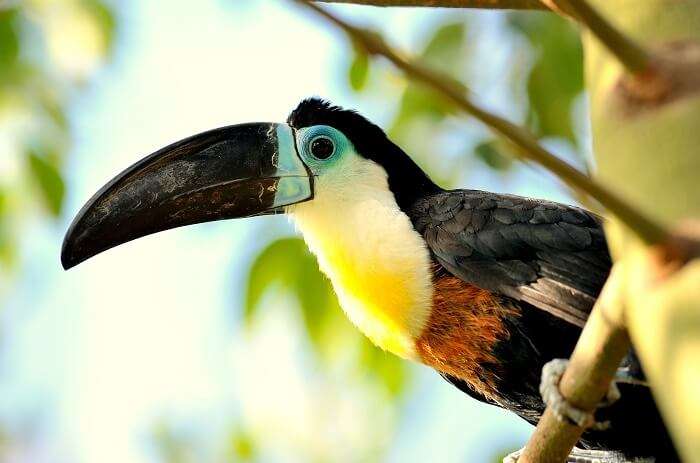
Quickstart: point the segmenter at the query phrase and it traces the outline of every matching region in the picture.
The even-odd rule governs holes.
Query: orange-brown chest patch
[[[435,275],[433,305],[428,322],[416,344],[416,349],[423,363],[452,376],[464,380],[478,392],[492,399],[496,396],[495,381],[498,377],[499,362],[492,352],[497,342],[505,340],[510,336],[503,320],[505,316],[517,314],[517,310],[503,305],[492,293],[468,284],[458,278],[448,274]]]

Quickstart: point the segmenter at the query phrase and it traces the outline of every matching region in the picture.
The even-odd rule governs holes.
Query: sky
[[[66,273],[59,266],[61,238],[73,214],[105,182],[136,160],[176,140],[218,126],[254,121],[282,121],[301,98],[318,94],[345,106],[358,107],[344,80],[344,55],[349,49],[343,38],[288,2],[241,0],[224,1],[150,0],[118,3],[119,30],[114,59],[82,93],[70,110],[74,145],[66,172],[70,189],[62,221],[33,229],[22,252],[27,263],[3,315],[11,329],[4,333],[0,386],[0,414],[43,441],[41,445],[15,449],[12,462],[158,462],[151,441],[153,423],[165,418],[188,423],[194,433],[212,441],[222,437],[232,416],[241,417],[254,428],[267,430],[278,449],[269,455],[270,461],[287,461],[284,450],[314,441],[332,413],[338,429],[322,430],[329,440],[318,455],[343,460],[337,448],[360,445],[369,428],[392,440],[388,461],[483,461],[496,447],[524,443],[531,427],[508,413],[476,402],[449,386],[431,370],[416,366],[417,378],[402,410],[396,436],[390,433],[390,418],[381,408],[361,409],[360,391],[345,390],[341,377],[325,383],[310,378],[301,340],[288,334],[284,295],[270,295],[281,311],[262,320],[254,335],[243,335],[238,324],[245,274],[263,238],[294,233],[283,217],[204,224],[146,237],[102,254]],[[383,25],[395,42],[408,48],[420,40],[419,30],[443,13],[346,7],[337,9],[342,15]],[[357,108],[379,123],[392,119],[380,103]],[[488,175],[479,186],[488,187]]]

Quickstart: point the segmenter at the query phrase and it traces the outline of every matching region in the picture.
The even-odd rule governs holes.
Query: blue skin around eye
[[[298,151],[303,160],[314,173],[318,174],[326,168],[335,163],[347,150],[351,145],[349,141],[341,132],[332,127],[324,125],[319,125],[315,126],[298,129],[296,138]],[[329,157],[325,159],[319,159],[315,157],[310,153],[309,148],[310,142],[320,136],[325,136],[332,140],[335,146],[334,153]]]

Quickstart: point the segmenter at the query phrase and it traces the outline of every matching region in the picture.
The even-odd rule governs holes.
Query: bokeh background
[[[130,0],[0,0],[0,462],[133,462],[493,462],[524,444],[531,428],[516,417],[466,397],[427,368],[402,362],[374,348],[347,322],[302,241],[283,217],[212,223],[162,233],[113,249],[65,273],[59,265],[62,236],[78,208],[111,177],[146,154],[178,139],[213,127],[249,121],[282,121],[301,98],[316,95],[358,110],[380,125],[445,187],[470,187],[575,202],[571,192],[540,169],[515,161],[508,145],[494,138],[479,124],[460,115],[382,62],[369,62],[336,30],[286,0]],[[466,83],[474,99],[514,121],[527,124],[558,154],[585,169],[589,163],[585,97],[582,93],[581,49],[576,30],[562,19],[546,14],[335,6],[339,15],[382,31],[395,45]]]

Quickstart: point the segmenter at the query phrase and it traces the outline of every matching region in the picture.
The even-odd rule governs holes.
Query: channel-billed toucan
[[[315,98],[302,101],[284,123],[253,123],[220,128],[187,138],[152,154],[121,173],[98,192],[77,215],[66,236],[61,258],[67,269],[103,251],[136,238],[175,227],[214,220],[280,213],[290,214],[323,271],[329,277],[343,309],[354,324],[378,346],[401,357],[427,364],[471,397],[511,410],[534,425],[545,409],[538,390],[541,368],[552,358],[568,358],[612,265],[599,217],[582,209],[543,200],[472,190],[442,190],[381,129],[358,114]],[[588,430],[579,445],[588,448],[620,451],[627,456],[656,457],[658,462],[676,461],[676,456],[647,386],[621,383],[622,399],[598,411],[597,419],[611,421],[607,430]]]

